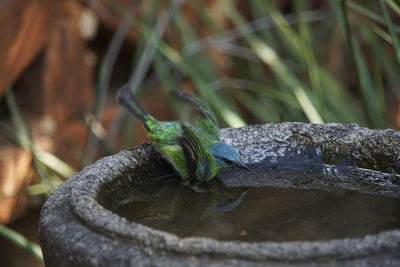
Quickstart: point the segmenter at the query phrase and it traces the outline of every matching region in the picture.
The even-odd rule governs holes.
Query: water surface
[[[178,176],[166,178],[134,180],[126,179],[103,186],[98,198],[99,203],[115,213],[132,221],[157,229],[173,233],[180,237],[207,237],[219,240],[263,241],[325,240],[343,238],[361,237],[368,234],[375,234],[381,231],[400,228],[400,199],[345,190],[327,192],[322,190],[269,187],[252,188],[246,187],[239,187],[227,188],[217,177],[204,187],[192,188],[182,184],[182,180]]]

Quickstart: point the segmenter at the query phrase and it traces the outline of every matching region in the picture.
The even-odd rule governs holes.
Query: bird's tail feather
[[[179,99],[184,102],[191,104],[204,118],[212,120],[215,124],[215,120],[210,110],[199,98],[192,94],[188,92],[185,92],[180,90],[176,90],[171,92],[172,95],[178,99]]]
[[[146,125],[148,120],[147,118],[150,116],[143,108],[130,90],[128,84],[124,84],[118,91],[117,96],[117,101],[141,121],[147,130],[149,130],[148,126]]]

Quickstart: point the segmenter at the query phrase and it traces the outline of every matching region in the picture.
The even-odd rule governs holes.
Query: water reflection
[[[326,191],[311,189],[306,190],[290,188],[266,187],[255,188],[243,187],[226,187],[219,179],[215,179],[201,190],[195,190],[187,186],[183,185],[179,176],[159,179],[144,179],[131,182],[127,179],[121,182],[105,185],[99,195],[99,203],[108,209],[129,220],[149,226],[153,228],[171,232],[181,237],[193,236],[214,238],[220,240],[267,241],[322,240],[350,237],[359,237],[369,234],[375,234],[381,231],[400,228],[400,199],[392,198],[346,190]]]

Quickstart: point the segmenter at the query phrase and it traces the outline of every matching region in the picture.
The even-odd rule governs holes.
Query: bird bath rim
[[[160,156],[151,144],[147,143],[128,151],[123,151],[119,153],[102,159],[72,177],[70,203],[75,214],[92,229],[110,236],[117,236],[138,243],[144,247],[148,246],[156,250],[191,255],[206,254],[220,256],[226,256],[249,260],[306,261],[312,259],[326,259],[334,257],[355,258],[373,254],[388,253],[400,248],[400,230],[385,231],[378,234],[365,236],[360,238],[340,239],[321,241],[256,242],[230,241],[221,241],[199,237],[192,237],[180,238],[173,234],[153,229],[138,223],[131,222],[115,214],[101,206],[96,200],[99,189],[102,184],[115,180],[129,170],[143,171],[144,169],[153,167],[153,160],[160,160]],[[221,133],[224,141],[238,148],[240,152],[245,152],[244,163],[257,163],[262,160],[256,152],[251,154],[245,149],[260,147],[272,140],[276,142],[291,142],[290,138],[297,134],[309,131],[311,137],[313,132],[321,133],[314,138],[316,145],[326,143],[330,138],[330,132],[342,131],[343,136],[347,134],[356,136],[361,145],[369,140],[381,138],[385,144],[390,138],[389,147],[394,143],[400,146],[400,133],[392,130],[372,130],[352,125],[328,124],[321,125],[298,123],[280,123],[245,127],[234,129],[223,129]],[[384,189],[400,192],[397,174],[393,174],[394,179],[393,188]],[[282,131],[280,136],[268,135],[268,130],[277,127]],[[379,143],[374,144],[376,151],[387,148]],[[384,151],[399,159],[400,152]],[[237,137],[245,135],[252,138],[231,138],[232,134]],[[102,169],[101,173],[91,171]],[[346,142],[346,138],[342,138],[344,139],[337,142]],[[374,176],[368,183],[374,180]]]

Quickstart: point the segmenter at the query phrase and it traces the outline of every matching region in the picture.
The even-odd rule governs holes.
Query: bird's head
[[[210,147],[210,153],[214,156],[216,163],[217,166],[221,168],[227,168],[225,167],[235,166],[246,170],[249,171],[249,169],[247,166],[240,162],[240,156],[238,151],[233,147],[227,144],[220,142],[219,142],[212,144]]]

